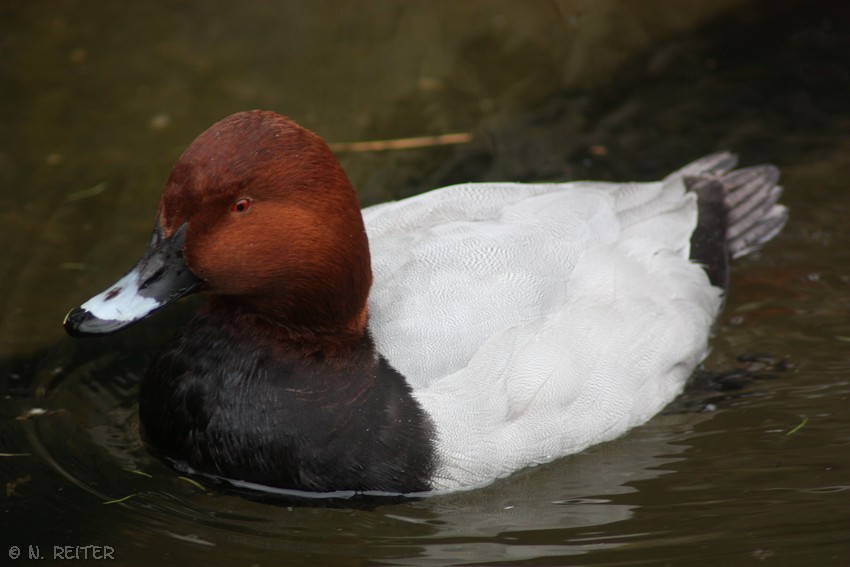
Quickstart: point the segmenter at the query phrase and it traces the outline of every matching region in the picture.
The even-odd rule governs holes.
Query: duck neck
[[[327,360],[342,359],[361,346],[366,337],[367,309],[365,302],[360,309],[346,317],[318,319],[304,316],[298,308],[293,309],[291,302],[276,303],[272,301],[219,296],[209,297],[198,316],[213,318],[225,329],[237,336],[246,332],[268,346],[279,349],[298,352],[303,355],[318,355]]]

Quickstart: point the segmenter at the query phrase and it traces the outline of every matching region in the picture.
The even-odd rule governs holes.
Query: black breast
[[[258,344],[211,323],[207,316],[198,316],[168,345],[149,368],[140,393],[140,418],[144,439],[157,453],[208,474],[280,488],[322,492],[344,490],[406,493],[428,490],[435,466],[433,424],[412,396],[409,384],[375,350],[371,339],[366,335],[344,367],[316,355],[306,361],[287,350]]]

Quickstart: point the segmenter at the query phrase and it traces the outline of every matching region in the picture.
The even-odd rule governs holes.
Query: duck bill
[[[146,317],[168,304],[199,289],[203,282],[188,269],[183,253],[183,241],[188,224],[184,224],[168,237],[164,237],[161,226],[157,223],[151,240],[141,260],[124,276],[105,291],[93,297],[67,314],[64,323],[65,330],[72,336],[78,337],[104,335],[116,332]]]

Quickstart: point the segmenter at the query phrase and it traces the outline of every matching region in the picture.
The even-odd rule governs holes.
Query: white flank
[[[697,223],[697,196],[687,192],[679,176],[661,182],[636,184],[578,183],[529,185],[486,183],[449,187],[398,202],[379,205],[363,210],[371,246],[374,280],[369,302],[370,326],[377,349],[412,385],[415,397],[434,422],[439,464],[432,487],[441,491],[480,486],[523,467],[552,460],[614,438],[647,421],[680,393],[689,375],[706,354],[708,336],[721,299],[721,289],[712,287],[703,269],[688,259],[690,238]]]

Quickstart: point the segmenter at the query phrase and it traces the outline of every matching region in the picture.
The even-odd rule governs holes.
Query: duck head
[[[208,129],[191,144],[174,166],[159,204],[153,236],[140,261],[116,283],[66,315],[64,326],[73,337],[113,333],[134,323],[181,297],[200,290],[211,295],[210,304],[242,314],[250,314],[294,337],[303,334],[356,335],[364,332],[371,273],[368,243],[356,196],[346,174],[321,138],[287,118],[271,112],[255,111],[233,114]]]

